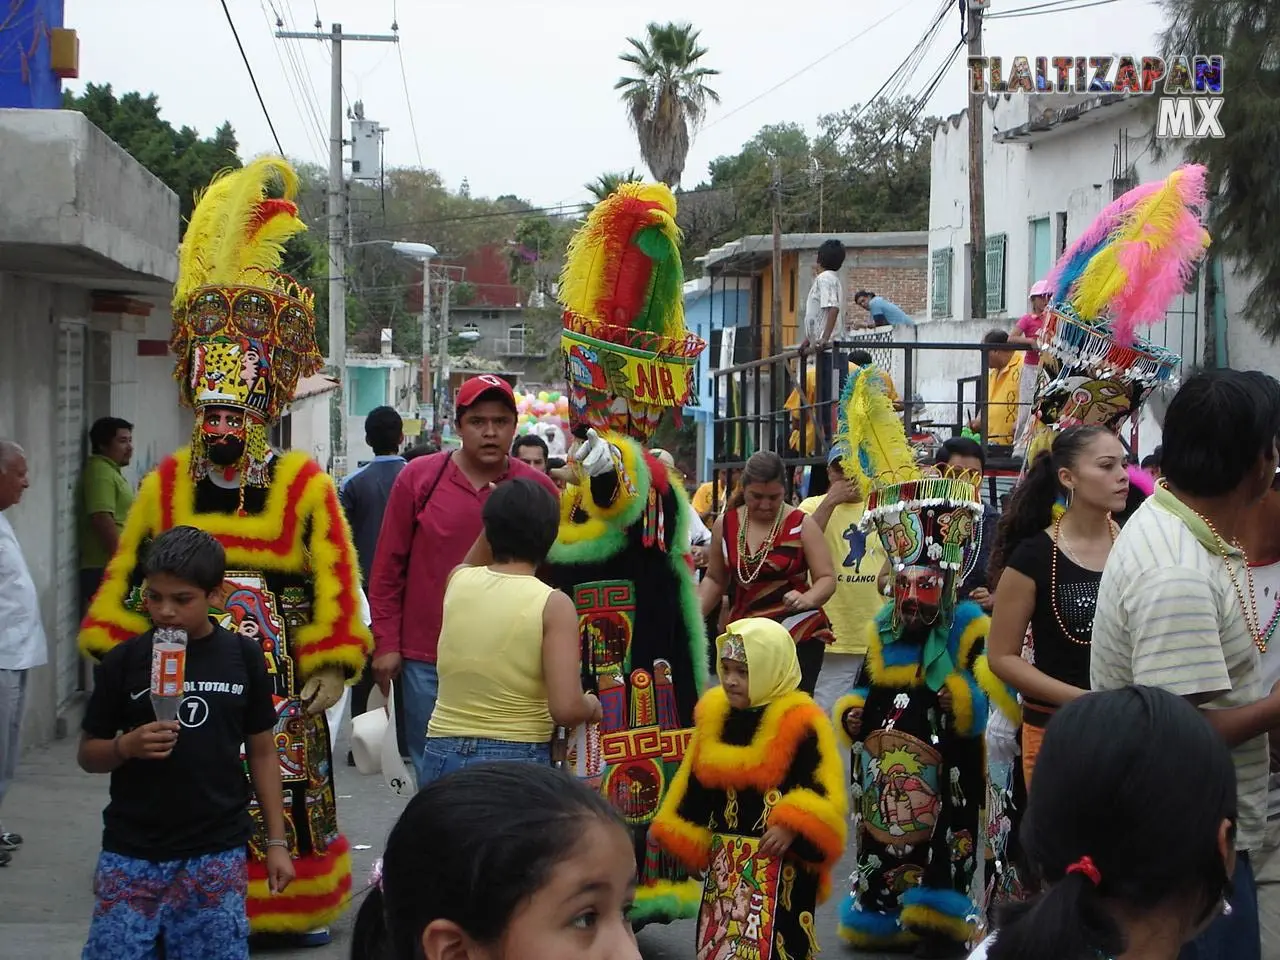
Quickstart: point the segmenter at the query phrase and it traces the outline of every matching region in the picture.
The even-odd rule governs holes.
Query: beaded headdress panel
[[[243,426],[244,451],[239,467],[241,487],[268,485],[268,427],[276,422],[292,399],[299,378],[317,372],[322,362],[315,343],[314,293],[279,271],[288,239],[305,229],[295,202],[300,183],[289,163],[277,157],[261,157],[242,169],[221,172],[199,196],[179,253],[179,276],[173,297],[173,330],[170,346],[177,359],[174,375],[179,384],[182,402],[197,411],[191,462],[197,480],[208,474],[211,465],[204,453],[204,411],[220,407],[234,413]]]
[[[956,590],[978,560],[983,509],[980,494],[981,477],[977,472],[918,467],[901,419],[887,396],[883,378],[874,368],[865,368],[848,381],[842,398],[837,442],[848,453],[842,459],[843,475],[862,489],[867,505],[860,524],[864,532],[874,528],[896,572],[913,567],[933,568],[943,577],[945,607],[953,606]]]
[[[562,336],[572,421],[576,424],[629,434],[643,443],[653,434],[664,409],[675,410],[697,402],[696,359],[707,344],[686,330],[683,301],[683,275],[674,194],[663,184],[627,183],[597,205],[571,240],[558,294],[564,310]]]
[[[1206,203],[1204,166],[1188,165],[1175,170],[1166,180],[1139,185],[1108,205],[1060,259],[1043,283],[1055,293],[1039,336],[1041,349],[1049,361],[1037,389],[1032,427],[1039,433],[1028,448],[1028,461],[1051,443],[1052,435],[1044,428],[1061,429],[1076,425],[1103,425],[1113,430],[1134,413],[1155,387],[1176,381],[1181,362],[1177,355],[1136,335],[1137,330],[1163,320],[1171,303],[1190,286],[1209,244],[1209,235],[1201,224],[1201,211]]]

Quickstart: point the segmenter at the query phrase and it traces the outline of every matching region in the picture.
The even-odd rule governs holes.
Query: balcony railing
[[[528,356],[545,356],[545,350],[522,337],[515,338],[497,339],[493,340],[495,352],[501,356],[523,357]]]

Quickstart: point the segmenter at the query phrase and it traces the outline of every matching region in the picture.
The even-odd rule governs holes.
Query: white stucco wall
[[[305,451],[323,468],[327,469],[331,451],[330,422],[331,394],[327,393],[296,400],[289,408],[290,430],[290,449]],[[362,429],[360,440],[364,441]]]
[[[919,327],[914,333],[919,340],[952,340],[958,327],[977,340],[990,327],[1009,329],[1026,308],[1028,289],[1038,278],[1033,271],[1033,221],[1049,218],[1053,261],[1061,253],[1060,216],[1066,215],[1066,244],[1072,243],[1111,199],[1113,178],[1131,168],[1139,183],[1167,176],[1182,160],[1175,151],[1157,161],[1148,146],[1148,123],[1133,101],[1103,108],[1027,143],[996,143],[991,131],[1009,131],[1027,122],[1031,115],[1047,106],[1057,108],[1074,101],[1059,98],[1004,96],[988,99],[984,116],[984,176],[986,235],[1006,234],[1006,311],[990,314],[987,322],[972,324],[959,322],[968,312],[968,113],[942,123],[935,132],[932,149],[929,250],[952,249],[951,316]],[[1239,315],[1248,282],[1228,270],[1225,280],[1228,358],[1232,367],[1261,369],[1280,376],[1280,348],[1265,342],[1257,330]],[[1188,370],[1203,360],[1203,280],[1197,295],[1181,298],[1170,310],[1166,320],[1144,334],[1152,341],[1180,353]],[[972,373],[973,357],[939,353],[917,377],[917,392],[928,398],[946,382],[953,397],[955,378]],[[1145,454],[1158,443],[1158,429],[1149,414],[1140,427],[1140,451]],[[930,270],[929,302],[932,307],[934,278]]]

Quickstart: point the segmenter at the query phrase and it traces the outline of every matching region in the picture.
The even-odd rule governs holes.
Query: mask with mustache
[[[245,442],[242,437],[231,435],[206,435],[204,439],[206,451],[210,460],[215,464],[222,467],[229,467],[239,463],[245,451]]]

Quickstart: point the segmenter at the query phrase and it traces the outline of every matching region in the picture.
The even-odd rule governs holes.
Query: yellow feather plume
[[[1162,187],[1125,214],[1123,224],[1112,236],[1111,241],[1092,258],[1080,276],[1072,301],[1080,317],[1097,318],[1133,280],[1121,264],[1119,254],[1128,245],[1142,240],[1154,254],[1175,240],[1179,221],[1188,214],[1180,189],[1180,182],[1187,172],[1180,168],[1170,175]]]
[[[256,159],[242,169],[222,171],[199,196],[179,253],[179,278],[174,291],[174,308],[182,308],[195,290],[205,286],[244,284],[285,287],[264,274],[279,269],[287,240],[307,228],[298,217],[283,210],[259,222],[260,205],[270,197],[295,202],[300,179],[284,158],[269,156]]]
[[[857,483],[865,497],[871,486],[913,480],[922,477],[914,453],[907,440],[903,422],[888,396],[883,375],[873,367],[864,368],[847,384],[836,440],[846,450],[842,462],[845,476]]]

